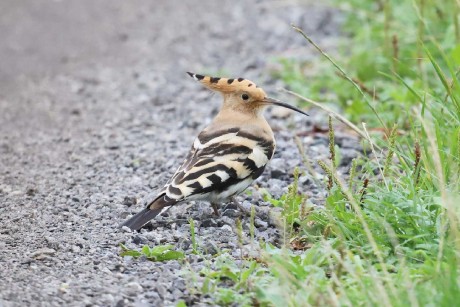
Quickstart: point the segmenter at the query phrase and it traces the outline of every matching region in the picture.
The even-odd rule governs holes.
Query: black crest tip
[[[203,75],[196,74],[191,72],[187,72],[187,74],[196,80],[199,81],[205,78],[204,77]]]

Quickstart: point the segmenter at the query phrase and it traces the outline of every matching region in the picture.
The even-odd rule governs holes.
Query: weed
[[[195,224],[193,219],[191,217],[189,220],[190,228],[190,230],[192,246],[192,250],[193,254],[198,254],[198,244],[196,239],[195,228]]]
[[[288,192],[282,195],[279,200],[273,198],[267,194],[264,196],[265,200],[269,202],[276,207],[280,207],[283,209],[281,215],[283,222],[283,226],[285,233],[286,237],[290,237],[294,230],[299,225],[301,221],[301,217],[302,207],[306,200],[306,197],[298,193],[298,186],[299,170],[296,168],[294,171],[294,179],[292,184],[288,188]]]
[[[158,262],[183,259],[185,256],[183,252],[179,251],[173,250],[174,245],[165,245],[157,246],[152,248],[146,245],[145,245],[139,250],[133,250],[128,248],[122,244],[119,244],[122,250],[120,254],[123,257],[130,256],[134,258],[138,258],[142,256],[146,257],[150,261]]]

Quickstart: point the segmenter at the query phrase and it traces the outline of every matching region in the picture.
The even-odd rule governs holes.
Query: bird
[[[143,203],[145,208],[123,223],[120,227],[126,226],[132,230],[139,230],[147,223],[158,215],[166,211],[175,205],[190,201],[206,201],[210,203],[216,215],[218,216],[218,205],[232,200],[237,204],[235,196],[243,192],[256,179],[262,174],[267,164],[273,156],[275,149],[275,140],[273,131],[264,117],[263,112],[266,107],[272,105],[287,108],[308,116],[305,112],[291,105],[267,96],[264,90],[251,81],[243,78],[227,78],[213,77],[187,72],[188,75],[212,91],[220,93],[223,97],[223,103],[218,113],[209,125],[201,131],[194,141],[192,146],[184,161],[156,196]]]

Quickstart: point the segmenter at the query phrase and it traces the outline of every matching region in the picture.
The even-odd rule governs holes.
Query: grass
[[[183,252],[174,250],[172,245],[161,245],[153,247],[152,248],[146,245],[143,246],[140,251],[136,250],[129,249],[121,243],[121,251],[120,255],[124,257],[129,256],[135,258],[144,257],[150,261],[159,262],[173,260],[179,260],[184,258],[185,256]]]
[[[401,306],[455,306],[460,300],[460,224],[460,28],[459,24],[460,4],[457,0],[398,0],[338,0],[333,2],[346,17],[345,31],[351,35],[334,55],[328,55],[299,28],[294,29],[318,50],[319,59],[303,62],[293,59],[279,59],[284,68],[275,75],[284,81],[290,94],[307,104],[323,108],[330,116],[330,160],[317,162],[327,176],[323,186],[329,193],[322,208],[307,206],[307,197],[297,192],[298,183],[296,178],[288,192],[279,199],[266,198],[274,205],[283,208],[281,217],[286,243],[280,247],[260,243],[263,256],[259,259],[234,259],[224,253],[217,256],[215,268],[202,272],[205,283],[197,285],[199,292],[209,295],[215,304],[223,305],[296,306],[316,305]],[[363,139],[363,145],[371,149],[371,154],[354,159],[346,179],[337,175],[336,168],[341,150],[333,144],[336,119],[349,126]],[[344,110],[339,115],[317,101],[330,101]],[[310,69],[318,72],[313,76],[306,71]]]
[[[347,58],[334,60],[319,47],[315,46],[331,66],[313,79],[306,78],[300,72],[304,63],[284,61],[285,69],[280,75],[292,89],[319,100],[326,97],[340,103],[351,123],[365,122],[359,134],[370,135],[365,138],[373,149],[374,156],[360,157],[360,171],[353,162],[348,185],[334,173],[334,161],[319,161],[328,178],[326,185],[330,192],[323,210],[313,210],[303,221],[296,236],[313,245],[302,254],[287,262],[273,260],[286,279],[273,279],[274,288],[279,287],[284,296],[276,305],[328,304],[335,305],[430,305],[449,306],[460,299],[458,271],[459,241],[459,213],[460,109],[458,105],[460,90],[458,82],[460,39],[452,36],[458,29],[459,2],[399,1],[382,1],[381,9],[374,1],[347,1],[344,9],[353,9],[346,22],[348,31],[354,34],[352,45],[347,48]],[[316,261],[301,264],[296,270],[287,268],[303,256]],[[320,274],[298,275],[307,268],[317,270]],[[309,41],[314,44],[301,29],[296,29]],[[331,141],[331,158],[336,150]],[[339,62],[347,63],[347,67],[340,67]],[[294,76],[289,73],[292,68],[295,72]],[[261,299],[266,304],[270,299]]]

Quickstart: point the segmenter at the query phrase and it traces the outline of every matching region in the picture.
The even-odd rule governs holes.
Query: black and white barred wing
[[[187,158],[165,187],[164,193],[166,198],[177,202],[185,200],[204,199],[208,197],[225,199],[244,190],[247,186],[262,173],[267,163],[273,155],[274,143],[243,131],[238,128],[232,128],[208,134],[204,132],[198,136]]]

